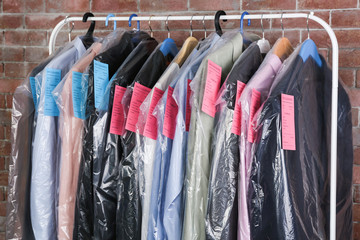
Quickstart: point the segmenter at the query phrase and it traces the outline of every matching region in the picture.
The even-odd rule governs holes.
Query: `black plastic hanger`
[[[220,37],[222,34],[222,30],[220,26],[219,20],[221,15],[226,15],[225,11],[221,10],[220,10],[216,12],[215,17],[214,23],[215,25],[216,32]],[[223,22],[225,22],[228,20],[224,19]]]
[[[96,22],[94,21],[92,21],[90,26],[87,32],[81,39],[85,47],[88,48],[94,43],[93,33],[94,31]],[[86,12],[83,16],[82,22],[87,22],[88,17],[94,17],[94,14],[90,12]]]

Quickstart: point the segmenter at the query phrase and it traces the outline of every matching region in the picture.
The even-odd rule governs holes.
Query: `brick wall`
[[[359,119],[360,97],[360,16],[359,0],[345,0],[341,1],[333,0],[285,0],[281,1],[263,0],[215,0],[211,1],[207,0],[101,0],[62,0],[0,0],[0,57],[1,61],[0,68],[0,239],[4,238],[6,207],[6,196],[8,177],[8,167],[10,152],[10,132],[12,97],[13,92],[30,70],[48,54],[47,44],[53,27],[67,15],[74,16],[81,16],[86,11],[91,11],[97,16],[105,16],[109,13],[114,13],[118,16],[123,15],[128,16],[133,13],[141,15],[173,15],[214,14],[216,10],[223,9],[229,14],[235,14],[247,10],[251,13],[260,13],[277,12],[282,9],[286,12],[301,11],[305,12],[314,11],[316,16],[323,18],[335,30],[340,46],[340,75],[347,88],[353,107],[354,173],[353,187],[354,191],[354,239],[360,239],[360,132]],[[306,19],[296,20],[284,19],[285,36],[289,38],[294,46],[307,38]],[[320,49],[321,54],[331,61],[330,40],[317,23],[310,23],[310,35]],[[172,36],[180,46],[182,42],[189,34],[189,22],[175,22],[169,21],[169,27],[172,31]],[[264,20],[265,36],[273,44],[281,35],[280,20]],[[160,40],[166,38],[165,23],[153,21],[151,25],[155,31],[154,36]],[[76,22],[72,37],[84,32],[89,23]],[[202,25],[201,21],[193,21],[194,36],[199,38],[203,36]],[[96,28],[96,34],[105,35],[112,29],[112,25],[106,29],[103,22],[98,22]],[[223,23],[223,28],[230,29],[239,27],[239,20]],[[261,34],[260,21],[253,20],[251,27],[245,26]],[[63,31],[58,37],[57,46],[67,41],[67,32]],[[206,26],[209,32],[213,27],[213,22],[207,21]],[[142,29],[148,29],[148,22],[142,22]],[[126,27],[126,22],[118,23],[118,27]]]

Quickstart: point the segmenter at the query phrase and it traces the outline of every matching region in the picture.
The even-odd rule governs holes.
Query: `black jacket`
[[[95,108],[94,89],[94,62],[92,62],[89,67],[87,102],[86,115],[88,117],[85,122],[83,141],[83,149],[80,169],[76,205],[73,239],[92,239],[93,235],[94,221],[93,217],[94,211],[93,182],[92,178],[93,170],[93,127],[98,115]],[[140,32],[135,34],[131,32],[125,32],[118,41],[116,41],[112,44],[108,44],[109,48],[97,55],[94,59],[103,63],[107,63],[109,70],[109,80],[135,47],[136,47],[137,39],[144,39],[149,38],[148,34]],[[112,41],[111,40],[117,32],[116,31],[103,40],[103,46]]]
[[[238,202],[237,198],[239,163],[240,159],[239,150],[239,136],[231,132],[233,120],[237,88],[237,80],[246,84],[257,70],[263,60],[257,43],[252,43],[241,55],[234,65],[225,83],[226,89],[222,97],[224,102],[217,105],[217,109],[215,117],[215,127],[212,151],[211,169],[209,181],[208,201],[206,219],[206,239],[237,239],[238,209]]]
[[[109,133],[113,105],[115,89],[116,85],[127,88],[126,87],[131,84],[145,62],[157,45],[156,39],[142,40],[139,44],[131,53],[120,67],[115,75],[111,88],[109,100],[108,111],[100,116],[97,123],[94,127],[94,133],[104,137],[99,143],[99,147],[94,145],[98,150],[98,154],[94,154],[93,176],[94,184],[94,216],[95,220],[94,225],[94,235],[96,239],[114,239],[116,234],[116,221],[117,195],[118,166],[122,155],[122,150],[119,135]],[[102,122],[105,122],[105,127],[103,128]],[[111,154],[113,150],[116,150],[115,154]],[[121,146],[115,149],[112,146]]]
[[[259,128],[253,160],[249,191],[249,207],[252,239],[329,239],[329,199],[330,141],[331,71],[322,58],[322,67],[317,66],[314,60],[310,56],[304,63],[300,56],[296,56],[296,58],[288,67],[264,104],[258,123]],[[352,149],[352,142],[351,107],[347,96],[343,88],[339,85],[338,142],[338,183],[337,205],[338,239],[351,239],[352,233],[352,214],[351,191],[353,154]],[[294,109],[296,144],[296,151],[282,150],[281,99],[281,93],[288,94],[294,96]]]
[[[118,199],[116,217],[116,239],[141,239],[141,218],[142,216],[140,198],[138,172],[138,161],[134,152],[136,141],[136,133],[127,130],[121,138],[121,146],[113,147],[110,156],[121,157],[119,167],[119,176],[117,189]],[[167,55],[165,57],[158,47],[149,58],[135,78],[135,82],[151,89],[156,83],[173,58],[173,56]],[[122,147],[122,155],[116,155],[116,150]]]

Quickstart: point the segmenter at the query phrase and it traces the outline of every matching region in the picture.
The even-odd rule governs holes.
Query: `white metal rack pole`
[[[243,20],[250,19],[278,19],[299,18],[310,19],[320,24],[326,31],[330,37],[332,45],[332,95],[331,118],[331,153],[330,198],[330,240],[336,240],[336,206],[337,162],[337,124],[338,102],[338,69],[339,53],[338,42],[334,32],[328,24],[323,20],[315,15],[311,12],[310,14],[306,13],[262,14],[245,15]],[[207,16],[147,16],[133,17],[131,21],[164,21],[168,20],[169,21],[214,20],[214,15],[209,15]],[[49,55],[55,50],[55,41],[58,34],[63,26],[70,22],[82,21],[82,17],[70,17],[59,22],[52,31],[49,42]],[[221,21],[225,19],[230,20],[240,20],[241,15],[224,15],[220,16]],[[110,17],[108,21],[128,21],[130,17]],[[89,17],[87,21],[106,21],[106,17]]]

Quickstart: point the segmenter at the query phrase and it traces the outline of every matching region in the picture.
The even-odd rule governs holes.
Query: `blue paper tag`
[[[61,70],[59,69],[55,69],[47,68],[46,71],[45,89],[44,110],[44,115],[49,116],[59,116],[59,111],[57,107],[56,103],[52,95],[52,92],[57,85],[58,85],[61,80]]]
[[[83,74],[79,72],[73,71],[72,74],[72,100],[73,106],[74,116],[81,119],[86,119],[86,103],[88,84],[87,77],[89,76],[85,74],[83,77]]]
[[[104,63],[94,60],[94,73],[95,101],[95,108],[99,108],[106,89],[106,87],[109,81],[109,73],[108,64]]]
[[[31,91],[34,103],[35,109],[36,111],[37,109],[37,105],[36,90],[35,77],[31,77],[29,78],[30,82]]]

